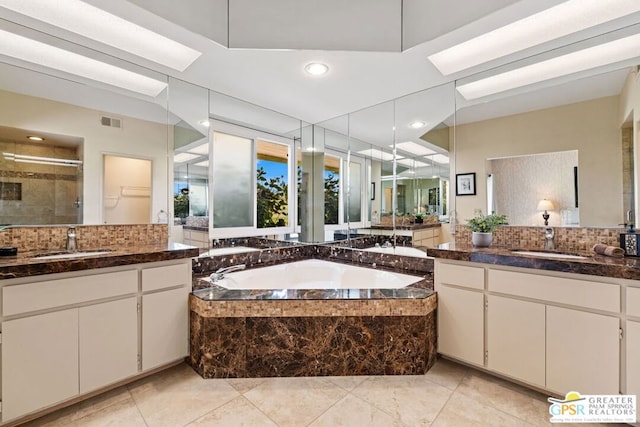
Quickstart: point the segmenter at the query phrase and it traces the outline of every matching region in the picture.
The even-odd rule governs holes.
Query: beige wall
[[[461,225],[473,216],[474,208],[486,213],[486,158],[492,158],[561,151],[578,150],[579,172],[580,226],[611,226],[623,222],[622,201],[622,154],[619,117],[619,96],[614,96],[578,103],[457,126],[455,130],[455,169],[457,173],[477,172],[477,196],[456,196],[456,218]],[[452,181],[452,190],[455,195],[455,183]]]
[[[148,222],[155,221],[156,213],[162,210],[167,211],[168,177],[168,136],[167,125],[123,116],[123,125],[121,129],[102,126],[100,122],[101,112],[72,105],[0,90],[0,125],[5,126],[80,137],[84,138],[84,159],[83,171],[84,179],[83,202],[85,224],[102,224],[103,154],[113,154],[150,159],[153,163],[152,215]]]

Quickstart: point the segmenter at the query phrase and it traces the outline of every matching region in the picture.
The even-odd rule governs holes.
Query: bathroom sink
[[[587,259],[590,257],[578,255],[566,254],[554,252],[534,251],[519,250],[515,250],[511,252],[519,255],[524,255],[538,257],[543,258],[566,259]]]
[[[41,260],[54,259],[59,259],[76,258],[92,256],[100,255],[104,255],[113,252],[109,250],[96,250],[94,251],[87,251],[67,252],[45,253],[34,256],[36,258]]]

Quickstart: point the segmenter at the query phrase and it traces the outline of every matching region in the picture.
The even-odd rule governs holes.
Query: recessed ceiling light
[[[435,151],[416,143],[409,141],[405,141],[407,142],[396,143],[395,146],[398,149],[414,154],[418,156],[422,156],[436,153]]]
[[[434,54],[428,57],[443,75],[448,75],[531,47],[616,19],[640,11],[640,3],[636,0],[569,0],[555,6]]]
[[[50,45],[2,30],[0,30],[0,54],[20,59],[25,61],[104,83],[153,97],[155,97],[167,87],[167,83],[99,61]]]
[[[0,6],[94,40],[182,72],[199,57],[201,53],[189,47],[103,10],[79,0],[52,1],[47,0],[0,0]]]
[[[328,72],[329,68],[326,64],[317,62],[313,62],[308,64],[305,66],[305,71],[310,74],[314,76],[320,76],[325,74]]]
[[[457,86],[456,89],[468,100],[479,98],[501,92],[590,69],[638,57],[640,53],[638,49],[640,45],[640,34],[634,35],[567,54],[495,75],[479,80]]]
[[[418,129],[423,127],[426,126],[426,123],[422,121],[415,121],[411,123],[410,124],[409,126],[414,129]]]
[[[202,119],[204,120],[200,120],[199,123],[201,125],[208,128],[210,125],[210,123],[208,119]]]
[[[28,136],[26,137],[30,140],[37,141],[44,141],[45,139],[45,138],[37,136]]]

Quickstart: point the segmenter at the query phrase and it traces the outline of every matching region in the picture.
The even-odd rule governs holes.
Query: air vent
[[[103,126],[107,126],[116,128],[120,128],[122,127],[122,123],[121,119],[104,116],[101,116],[101,123]]]

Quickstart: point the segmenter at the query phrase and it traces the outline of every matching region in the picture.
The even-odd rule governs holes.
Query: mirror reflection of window
[[[288,212],[289,204],[288,198],[289,190],[289,147],[286,145],[257,139],[257,146],[256,196],[257,210],[257,217],[256,224],[258,228],[277,227],[283,227],[289,224]]]
[[[213,132],[213,228],[244,227],[250,227],[254,225],[254,195],[253,178],[254,174],[253,147],[253,140],[251,139],[218,132]]]
[[[340,184],[340,167],[341,163],[340,158],[328,155],[325,155],[324,181],[325,219],[325,224],[338,224],[339,216]]]

